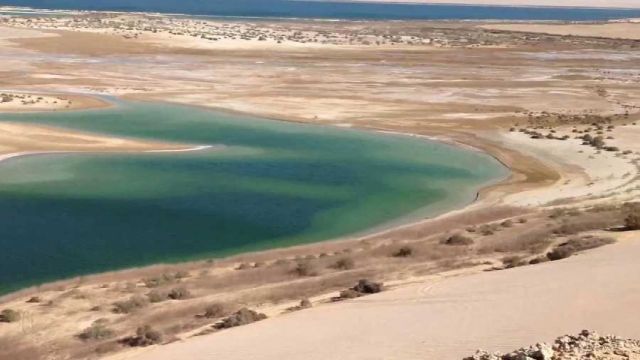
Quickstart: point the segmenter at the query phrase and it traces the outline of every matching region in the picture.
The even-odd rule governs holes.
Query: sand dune
[[[207,359],[335,359],[459,359],[478,348],[507,350],[539,341],[550,341],[560,334],[576,332],[584,328],[631,337],[640,337],[636,319],[640,316],[640,263],[636,260],[640,253],[640,232],[620,235],[619,243],[561,261],[503,271],[498,271],[454,278],[444,281],[432,280],[352,301],[324,306],[259,323],[153,349],[144,353],[123,355],[116,359],[156,360],[186,358],[194,360]]]

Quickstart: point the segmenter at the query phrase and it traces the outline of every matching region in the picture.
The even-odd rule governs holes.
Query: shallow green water
[[[423,216],[448,210],[472,200],[478,187],[506,176],[506,169],[489,156],[439,143],[406,137],[381,135],[367,132],[271,121],[166,104],[120,103],[118,107],[105,110],[43,114],[0,114],[2,120],[47,124],[94,132],[206,145],[225,145],[223,149],[176,153],[149,153],[132,155],[70,154],[29,156],[0,162],[0,293],[25,286],[76,275],[167,261],[179,261],[323,240],[355,233],[417,212]]]

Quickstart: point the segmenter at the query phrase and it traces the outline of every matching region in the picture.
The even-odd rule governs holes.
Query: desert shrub
[[[370,281],[366,279],[362,279],[358,281],[358,283],[351,289],[363,294],[372,294],[377,293],[382,291],[383,285],[382,283],[378,283]]]
[[[221,317],[225,315],[227,311],[225,305],[221,303],[213,303],[209,305],[208,305],[205,310],[204,317],[209,318],[217,318]]]
[[[183,287],[178,287],[180,288],[174,288],[170,290],[167,296],[169,298],[173,300],[181,300],[189,298],[191,295],[188,289],[187,289]]]
[[[133,295],[130,299],[122,301],[115,302],[113,305],[113,312],[120,314],[127,314],[145,307],[148,305],[148,300],[144,297],[137,295]]]
[[[509,256],[507,256],[503,258],[502,257],[502,262],[506,269],[507,268],[512,268],[522,266],[526,264],[521,256],[513,255]]]
[[[413,248],[412,248],[408,246],[402,246],[391,255],[394,257],[408,257],[412,256],[414,252]]]
[[[178,271],[174,274],[174,278],[177,279],[181,279],[188,278],[190,276],[188,272],[184,271]]]
[[[551,251],[547,253],[547,258],[552,261],[560,260],[566,258],[570,257],[575,252],[569,247],[562,246],[557,248],[556,248]]]
[[[539,256],[534,258],[529,261],[529,264],[533,265],[545,262],[549,260],[548,257],[544,256]]]
[[[331,299],[334,301],[338,301],[356,298],[366,295],[371,294],[377,293],[383,290],[383,284],[370,281],[366,279],[361,279],[354,287],[340,291],[339,295]]]
[[[89,327],[85,329],[79,334],[77,335],[79,339],[84,341],[97,340],[103,340],[111,338],[115,335],[114,331],[110,329],[102,322],[96,321]]]
[[[146,295],[150,303],[156,303],[164,301],[168,299],[168,294],[162,291],[153,290]]]
[[[624,221],[625,227],[626,229],[631,230],[640,230],[640,212],[635,212],[627,215]]]
[[[291,307],[287,308],[286,310],[290,312],[297,311],[305,309],[310,308],[312,307],[312,303],[307,298],[303,298],[298,305]]]
[[[0,313],[0,322],[11,323],[19,321],[21,317],[21,315],[18,311],[11,309],[6,309],[1,312]]]
[[[299,261],[296,265],[293,271],[293,272],[299,276],[317,276],[318,272],[316,268],[311,262],[307,261]]]
[[[332,265],[332,268],[340,270],[350,270],[354,268],[355,268],[355,262],[352,258],[348,257],[344,257],[339,259]]]
[[[241,263],[234,269],[239,270],[245,270],[253,268],[253,266],[249,263]]]
[[[225,329],[249,324],[254,322],[263,320],[267,318],[266,315],[247,308],[243,308],[224,319],[213,327],[217,329]]]
[[[338,297],[334,298],[334,300],[343,300],[356,298],[362,296],[362,294],[352,289],[345,289],[347,290],[343,290],[340,292]]]
[[[501,226],[508,228],[508,227],[512,227],[513,225],[513,221],[511,220],[506,220],[501,223]]]
[[[162,333],[153,329],[153,328],[147,325],[137,328],[135,336],[128,337],[122,340],[121,343],[133,347],[143,347],[155,344],[161,343],[163,338]]]
[[[470,238],[460,234],[455,234],[445,239],[444,244],[449,245],[458,245],[462,246],[471,245],[475,242]]]
[[[162,286],[188,276],[188,273],[184,272],[177,272],[175,273],[164,273],[160,276],[147,278],[143,279],[143,283],[144,283],[146,287],[151,288]]]
[[[482,225],[479,230],[480,234],[484,236],[489,236],[494,234],[496,229],[495,228],[494,226],[487,224],[483,225]]]
[[[519,218],[518,221],[518,223],[523,224],[527,223],[529,221],[525,218]]]
[[[562,244],[561,244],[547,254],[548,259],[553,261],[566,258],[578,252],[595,248],[616,242],[614,239],[588,236],[587,237],[577,238],[573,238]]]

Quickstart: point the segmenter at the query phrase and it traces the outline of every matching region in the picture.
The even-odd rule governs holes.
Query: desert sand
[[[619,238],[619,243],[559,262],[510,270],[447,278],[438,276],[425,279],[416,279],[416,283],[341,304],[334,304],[287,315],[268,321],[153,349],[133,356],[116,356],[111,359],[162,360],[186,358],[195,360],[216,358],[233,359],[379,359],[427,359],[458,360],[480,348],[507,351],[526,344],[553,340],[558,334],[575,333],[585,328],[596,327],[603,333],[613,333],[632,338],[640,338],[640,331],[635,320],[640,316],[638,284],[640,280],[640,265],[636,260],[640,247],[639,233],[629,233]]]
[[[549,25],[589,32],[589,37],[546,34],[524,29],[487,29],[495,24],[436,22],[281,22],[194,21],[153,15],[87,14],[54,18],[3,18],[0,61],[5,68],[0,86],[14,92],[41,94],[43,89],[60,94],[97,93],[146,100],[167,101],[259,115],[275,119],[363,129],[437,139],[487,151],[513,170],[507,181],[481,191],[478,200],[467,207],[432,219],[421,219],[369,235],[209,261],[149,267],[67,280],[5,296],[0,303],[28,315],[20,323],[0,324],[0,342],[12,343],[11,359],[21,354],[78,358],[154,358],[207,357],[276,359],[285,357],[336,358],[452,359],[471,354],[478,347],[507,350],[588,328],[630,337],[640,336],[632,323],[638,281],[628,275],[638,273],[633,261],[639,251],[637,233],[605,231],[620,226],[639,193],[640,80],[638,42],[609,32],[609,24]],[[123,151],[123,143],[91,134],[74,134],[54,129],[17,129],[5,124],[6,140],[23,133],[25,145],[12,145],[7,152],[84,147],[86,142]],[[270,319],[246,327],[207,334],[222,316],[203,317],[206,306],[222,302],[228,310],[249,307],[269,315]],[[334,304],[329,299],[362,277],[384,282],[390,288],[381,294]],[[141,349],[122,346],[116,340],[131,336],[140,325],[151,325],[163,333],[165,341],[179,343]],[[595,239],[617,238],[619,243],[550,263],[547,255],[570,241],[588,243]],[[113,330],[114,337],[83,342],[76,336],[97,322]],[[184,286],[192,296],[150,303],[144,299]],[[114,313],[114,304],[139,296],[146,301],[131,314]],[[284,310],[308,297],[314,308],[291,314]],[[467,245],[447,245],[454,234],[463,235]],[[127,144],[133,149],[158,149],[156,145]],[[413,250],[411,256],[395,256],[404,246]],[[601,137],[597,147],[583,137]],[[630,32],[637,24],[621,24]]]
[[[632,21],[627,22],[617,22],[598,24],[533,24],[529,23],[513,24],[495,24],[483,26],[490,29],[536,33],[591,37],[601,37],[625,39],[640,39],[640,23]]]

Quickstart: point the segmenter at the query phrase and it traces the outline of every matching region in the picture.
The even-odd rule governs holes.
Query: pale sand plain
[[[474,346],[510,348],[576,331],[570,326],[600,327],[627,336],[635,336],[624,323],[599,321],[578,322],[577,316],[530,323],[501,321],[490,339],[477,335],[492,324],[480,322],[465,326],[469,339],[456,336],[456,320],[464,323],[479,312],[488,314],[485,320],[509,310],[531,301],[532,292],[548,274],[611,249],[619,249],[638,234],[606,233],[621,243],[564,261],[518,269],[471,275],[503,264],[506,255],[517,255],[528,261],[570,237],[551,235],[549,229],[584,217],[594,223],[612,214],[589,218],[588,209],[635,200],[638,195],[638,133],[640,81],[636,43],[631,41],[486,31],[473,24],[437,23],[381,23],[333,24],[279,23],[275,25],[242,25],[245,31],[280,35],[293,33],[286,28],[312,28],[306,36],[265,45],[259,40],[228,37],[223,44],[185,34],[205,31],[192,23],[172,22],[177,34],[152,32],[158,23],[138,16],[117,20],[144,30],[132,30],[88,19],[69,24],[17,21],[9,29],[34,27],[37,37],[9,38],[2,48],[8,76],[0,78],[0,86],[15,89],[97,92],[139,99],[168,101],[250,113],[279,119],[434,137],[476,147],[494,155],[514,171],[510,180],[481,192],[480,200],[468,207],[433,219],[424,219],[361,238],[350,239],[236,257],[213,264],[203,263],[154,267],[88,277],[31,290],[5,298],[3,305],[29,313],[29,323],[2,325],[0,339],[20,339],[31,352],[46,350],[51,356],[102,357],[102,343],[82,343],[73,336],[103,317],[120,337],[132,333],[138,325],[151,324],[185,343],[141,349],[109,348],[127,358],[167,352],[167,359],[190,355],[182,348],[193,346],[202,354],[253,354],[256,359],[270,359],[291,349],[314,356],[330,349],[341,350],[339,358],[398,358],[379,351],[381,342],[355,336],[362,331],[379,340],[389,326],[384,349],[410,359],[432,354],[455,357],[472,352]],[[112,302],[150,291],[141,279],[177,269],[188,271],[190,277],[176,282],[193,290],[194,298],[151,305],[130,317],[110,312]],[[190,339],[191,335],[211,326],[211,322],[193,316],[214,300],[253,307],[274,318],[255,325]],[[382,280],[397,290],[351,302],[325,305],[327,299],[362,276]],[[447,248],[439,243],[449,234],[509,219],[515,223],[523,216],[529,222],[495,231],[494,235],[469,234],[477,243],[470,248]],[[583,144],[574,130],[596,134],[588,116],[611,117],[616,128],[603,130],[607,144],[622,151],[600,151]],[[308,255],[323,269],[317,277],[298,278],[275,267],[259,268],[258,263],[274,264],[284,258],[292,263]],[[614,320],[635,310],[619,298],[603,295],[603,310],[617,305]],[[292,315],[278,316],[305,295],[318,307]],[[362,29],[383,40],[386,32],[404,36],[379,46],[359,40]],[[415,247],[419,252],[413,259],[399,260],[388,255],[403,243]],[[332,268],[331,262],[345,256],[354,257],[358,266],[343,273]],[[608,295],[633,291],[636,282],[619,280],[610,284]],[[524,129],[569,136],[568,140],[536,139],[517,130]],[[569,287],[545,298],[565,304],[580,289]],[[341,40],[324,46],[305,45],[322,31]],[[551,221],[548,213],[563,207],[578,209],[581,214]],[[452,274],[466,276],[439,282],[432,292],[416,295],[416,289],[429,287],[430,280]],[[410,321],[437,310],[440,303],[448,310],[425,325]],[[295,331],[300,347],[272,339],[281,332]],[[532,288],[516,287],[512,298],[495,278],[514,285],[519,277]],[[52,302],[52,307],[25,303],[34,294]],[[216,35],[238,24],[211,22]],[[304,347],[311,338],[316,324],[305,320],[320,321],[314,344]],[[234,342],[244,335],[261,343]],[[469,285],[469,292],[459,292],[458,281]],[[637,254],[637,245],[624,248],[626,254]],[[257,270],[235,270],[248,262]],[[397,324],[374,320],[402,318]],[[376,305],[379,298],[383,304],[397,302],[398,307]],[[594,277],[605,269],[594,264]],[[29,72],[18,80],[10,74]],[[250,347],[264,353],[243,353]],[[32,336],[21,337],[26,326]],[[464,294],[475,302],[454,297]],[[409,336],[402,328],[417,330]],[[434,334],[442,326],[442,335]]]
[[[622,22],[616,22],[596,24],[556,24],[558,23],[542,24],[523,23],[515,24],[498,24],[484,25],[483,27],[489,29],[526,32],[531,33],[540,33],[570,36],[599,37],[640,40],[639,26],[637,21],[626,21]]]
[[[612,333],[632,338],[640,337],[636,319],[640,316],[640,310],[636,305],[640,299],[640,263],[636,260],[640,249],[640,233],[629,233],[618,237],[618,243],[558,262],[542,264],[537,266],[465,276],[434,276],[382,293],[340,304],[332,304],[279,317],[275,319],[149,350],[136,354],[124,354],[110,359],[163,360],[186,358],[194,360],[215,359],[343,359],[347,360],[376,359],[426,359],[459,360],[480,348],[507,351],[531,343],[550,341],[560,334],[574,333],[586,328],[596,328],[603,333]]]

